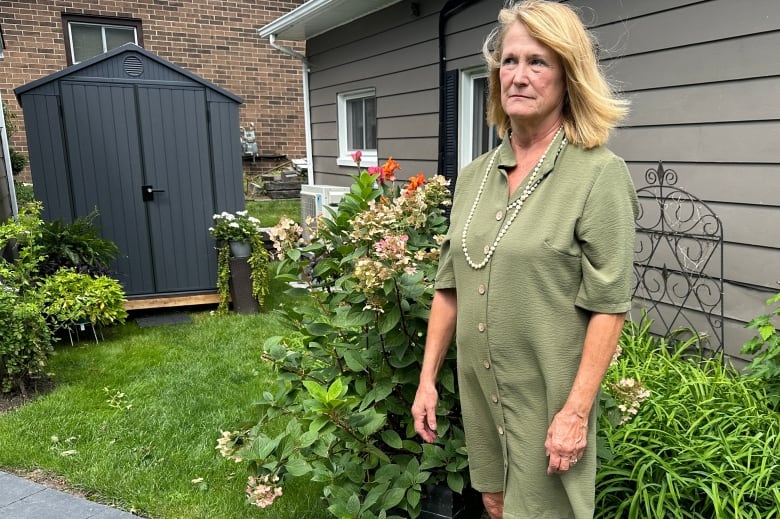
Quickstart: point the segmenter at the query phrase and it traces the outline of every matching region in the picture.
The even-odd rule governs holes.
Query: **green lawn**
[[[259,219],[263,227],[268,227],[276,225],[282,216],[287,216],[297,222],[301,221],[301,208],[299,199],[281,199],[279,200],[266,200],[246,201],[246,208],[250,215]]]
[[[38,468],[63,477],[74,487],[87,492],[95,499],[153,518],[220,519],[238,518],[319,519],[328,516],[319,499],[320,487],[309,483],[284,485],[285,495],[265,511],[245,504],[246,465],[223,459],[214,448],[221,429],[237,428],[251,418],[251,404],[256,395],[275,386],[275,376],[260,358],[263,339],[279,332],[279,324],[270,314],[213,316],[208,310],[190,314],[194,323],[140,329],[135,322],[105,330],[105,340],[96,344],[85,335],[76,346],[61,341],[49,365],[55,381],[54,391],[0,417],[0,467],[14,471]],[[204,478],[201,484],[192,484],[195,478]]]

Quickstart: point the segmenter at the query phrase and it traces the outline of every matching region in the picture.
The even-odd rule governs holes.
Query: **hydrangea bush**
[[[456,395],[454,350],[450,352],[440,376],[439,438],[435,444],[423,444],[415,434],[410,409],[416,392],[441,238],[447,227],[442,207],[450,202],[447,182],[440,175],[427,179],[421,173],[401,187],[394,180],[399,165],[391,159],[384,165],[370,171],[361,170],[335,212],[320,220],[308,246],[296,246],[301,234],[287,222],[278,232],[272,231],[282,258],[275,274],[281,281],[305,283],[307,287],[290,289],[291,301],[281,312],[291,332],[267,340],[264,357],[277,367],[279,384],[277,391],[264,393],[257,404],[259,422],[248,431],[223,433],[218,448],[224,456],[251,464],[247,496],[254,505],[267,506],[281,494],[281,488],[289,478],[302,477],[323,483],[323,496],[331,513],[338,518],[418,517],[426,485],[444,483],[458,493],[467,485],[467,460]],[[270,433],[281,417],[287,426],[280,434]]]

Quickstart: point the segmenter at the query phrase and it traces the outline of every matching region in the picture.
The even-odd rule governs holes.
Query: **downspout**
[[[5,171],[5,175],[8,187],[2,190],[2,194],[7,196],[7,202],[3,200],[4,206],[0,209],[0,213],[4,216],[1,220],[11,217],[17,218],[18,214],[18,208],[16,198],[15,186],[13,178],[13,174],[9,150],[8,137],[6,129],[5,115],[2,109],[2,99],[0,96],[0,144],[2,147],[2,154],[4,159]]]
[[[447,20],[477,0],[448,0],[442,8],[439,14],[438,35],[439,59],[439,121],[438,170],[440,174],[443,174],[445,155],[445,129],[446,124],[445,115],[445,101],[446,87],[445,82],[447,69],[446,44],[446,26]]]
[[[287,47],[277,44],[275,34],[269,34],[269,42],[272,47],[283,53],[300,61],[302,65],[302,76],[304,103],[304,115],[305,135],[308,185],[314,185],[314,176],[310,112],[309,79],[309,64],[305,56]]]

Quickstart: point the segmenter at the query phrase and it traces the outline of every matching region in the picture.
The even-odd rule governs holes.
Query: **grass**
[[[286,216],[300,223],[301,215],[300,199],[280,199],[278,200],[258,200],[246,202],[246,208],[250,215],[259,219],[263,227],[268,227],[276,225],[282,216]]]
[[[135,322],[106,330],[105,340],[97,344],[85,338],[75,346],[61,342],[50,362],[55,384],[53,391],[11,412],[0,415],[0,466],[14,471],[38,469],[64,477],[73,486],[99,500],[155,519],[272,518],[320,519],[328,516],[319,498],[321,487],[309,482],[285,485],[285,495],[266,511],[244,504],[245,468],[221,457],[214,447],[222,429],[237,429],[250,419],[253,397],[276,386],[274,373],[260,358],[263,338],[278,333],[279,323],[269,314],[213,316],[207,311],[191,314],[193,324],[139,328]],[[192,484],[195,478],[204,478],[201,484]]]

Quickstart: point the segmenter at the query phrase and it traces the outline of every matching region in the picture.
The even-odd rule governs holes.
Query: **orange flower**
[[[412,192],[426,183],[425,178],[422,172],[420,172],[414,177],[410,178],[406,188],[407,192]]]
[[[389,157],[385,164],[382,166],[383,174],[380,180],[389,181],[395,181],[395,171],[401,169],[397,162],[392,159],[392,157]]]

